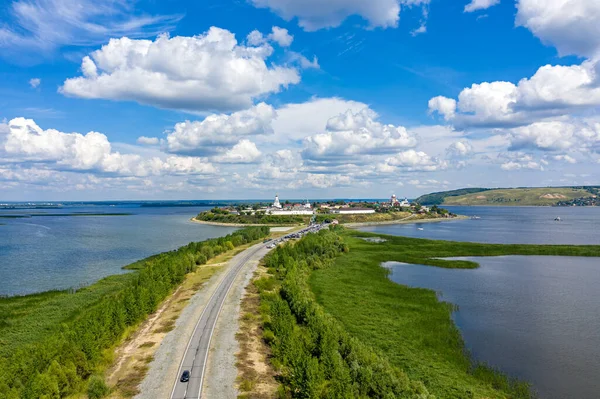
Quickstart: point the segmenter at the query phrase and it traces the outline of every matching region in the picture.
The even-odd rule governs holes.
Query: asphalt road
[[[202,397],[202,388],[207,358],[211,340],[216,322],[226,297],[236,277],[249,260],[256,258],[261,258],[269,251],[266,247],[267,244],[257,244],[232,258],[230,269],[209,300],[205,309],[202,313],[190,340],[180,366],[171,396],[172,399],[198,399]],[[186,383],[179,381],[184,370],[190,370],[190,379]]]

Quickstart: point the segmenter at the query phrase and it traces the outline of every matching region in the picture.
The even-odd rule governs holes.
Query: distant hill
[[[456,190],[425,195],[415,201],[425,205],[457,205],[472,206],[479,205],[494,206],[533,206],[574,205],[589,204],[589,201],[582,201],[582,199],[594,198],[598,193],[598,188],[594,187],[549,187],[545,188],[520,188],[498,189],[484,189],[480,188]]]
[[[454,190],[450,191],[438,192],[424,195],[416,199],[415,202],[424,205],[439,205],[444,204],[447,197],[461,196],[474,193],[478,193],[483,192],[490,189],[484,188],[465,188],[463,189]]]

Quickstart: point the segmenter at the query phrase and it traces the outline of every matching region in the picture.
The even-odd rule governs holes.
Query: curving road
[[[180,365],[171,395],[171,399],[200,399],[202,395],[202,388],[206,364],[211,340],[216,322],[226,297],[238,274],[250,260],[262,258],[269,250],[265,244],[258,244],[237,255],[230,261],[231,265],[225,276],[209,300],[197,323]],[[190,370],[190,378],[188,382],[181,382],[180,378],[184,370]]]

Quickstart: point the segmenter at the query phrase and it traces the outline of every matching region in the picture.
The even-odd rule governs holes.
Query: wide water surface
[[[19,295],[55,289],[63,289],[90,284],[108,275],[123,273],[121,267],[150,255],[174,249],[193,241],[200,241],[229,234],[236,228],[204,225],[190,222],[190,218],[209,207],[142,207],[138,204],[123,203],[114,205],[93,205],[67,206],[60,209],[0,209],[0,249],[0,295]],[[51,216],[55,214],[62,215],[66,213],[132,213],[126,216]],[[34,216],[30,218],[1,218],[8,215],[29,215],[43,213],[49,216]]]
[[[499,368],[504,372],[532,383],[542,399],[563,399],[567,398],[590,399],[600,397],[600,297],[597,290],[600,285],[600,258],[521,256],[501,257],[465,258],[480,263],[481,267],[473,270],[449,269],[389,262],[384,265],[391,269],[390,279],[400,284],[435,290],[442,300],[458,305],[458,310],[452,316],[474,358]]]
[[[575,244],[579,245],[588,244],[600,245],[600,207],[446,207],[453,212],[462,215],[481,217],[477,220],[458,220],[435,223],[428,223],[385,225],[364,227],[359,230],[378,233],[432,239],[476,242],[495,243],[548,244]],[[553,220],[559,216],[563,221],[557,222]]]

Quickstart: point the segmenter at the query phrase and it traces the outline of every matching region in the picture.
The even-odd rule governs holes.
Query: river
[[[189,218],[210,207],[145,207],[138,203],[133,204],[124,202],[110,205],[69,205],[56,209],[0,209],[0,251],[0,295],[20,295],[55,289],[66,289],[90,284],[106,276],[125,272],[121,267],[150,255],[174,249],[193,241],[200,241],[229,234],[237,228],[204,225],[191,222]],[[130,213],[122,216],[63,216],[77,213]],[[27,218],[6,218],[11,215],[35,215]],[[35,216],[41,213],[46,216]]]
[[[600,258],[520,256],[501,257],[467,258],[479,262],[482,267],[474,270],[448,269],[388,262],[385,266],[391,269],[390,279],[400,284],[435,290],[442,300],[458,305],[458,311],[453,313],[453,318],[474,358],[497,368],[508,374],[530,382],[542,399],[563,399],[568,398],[589,399],[598,398],[600,390],[600,297],[597,290],[600,285]],[[496,243],[571,244],[600,244],[600,208],[470,207],[452,207],[453,212],[471,216],[478,215],[480,219],[413,225],[372,226],[360,230],[396,235],[449,240]],[[562,222],[553,221],[558,215]]]

